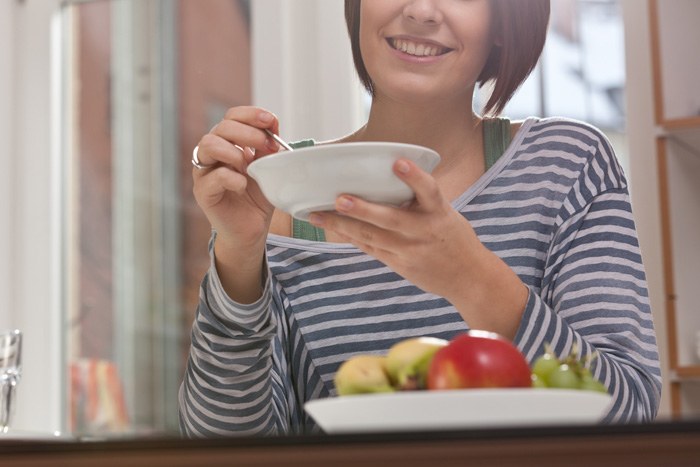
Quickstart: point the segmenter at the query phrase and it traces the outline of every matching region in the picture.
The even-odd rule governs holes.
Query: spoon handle
[[[277,135],[272,132],[271,130],[265,128],[265,132],[271,137],[279,144],[283,147],[288,151],[293,151],[293,149],[290,145]]]

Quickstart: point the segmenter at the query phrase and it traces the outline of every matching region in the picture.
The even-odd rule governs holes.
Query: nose
[[[404,8],[403,13],[405,17],[417,23],[431,25],[440,23],[442,20],[442,14],[437,5],[437,0],[412,0],[407,2],[406,6]]]

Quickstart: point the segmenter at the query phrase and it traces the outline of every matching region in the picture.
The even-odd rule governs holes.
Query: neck
[[[420,145],[433,149],[441,155],[442,160],[440,166],[447,168],[467,157],[481,161],[482,153],[481,118],[471,111],[472,102],[400,103],[379,97],[373,100],[367,124],[347,139],[357,141],[389,141]]]

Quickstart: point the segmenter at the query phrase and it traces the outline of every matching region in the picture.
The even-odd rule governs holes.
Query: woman
[[[658,357],[645,280],[625,179],[607,140],[596,129],[577,121],[533,118],[517,123],[501,118],[484,118],[471,111],[475,86],[494,80],[494,91],[485,111],[496,116],[535,66],[544,44],[549,13],[548,0],[346,0],[346,17],[358,75],[374,97],[367,124],[338,142],[391,141],[429,146],[441,155],[440,165],[429,175],[405,159],[397,162],[393,172],[416,192],[415,202],[399,209],[373,204],[345,194],[337,199],[335,212],[313,213],[310,227],[273,208],[246,174],[247,164],[279,149],[263,130],[279,131],[276,117],[263,109],[248,107],[231,108],[222,122],[201,140],[193,159],[194,195],[212,225],[211,268],[203,280],[186,376],[180,392],[182,432],[192,436],[302,432],[317,429],[302,409],[307,400],[335,395],[332,379],[341,362],[357,353],[384,353],[395,342],[413,336],[429,335],[449,339],[470,328],[489,330],[510,338],[531,361],[543,353],[546,342],[561,356],[576,346],[584,358],[596,353],[593,370],[615,399],[606,420],[613,422],[652,420],[656,413],[661,385]]]

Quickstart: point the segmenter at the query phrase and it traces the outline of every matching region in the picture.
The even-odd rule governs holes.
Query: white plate
[[[416,145],[382,142],[367,143],[349,143],[322,145],[282,152],[261,158],[250,164],[247,171],[257,182],[266,198],[276,207],[300,219],[307,220],[310,212],[317,211],[333,210],[336,197],[344,193],[359,196],[370,201],[398,206],[412,199],[415,193],[392,173],[392,164],[399,158],[411,159],[424,170],[430,173],[440,161],[439,155],[433,150]]]
[[[589,391],[576,390],[519,388],[515,389],[482,389],[431,391],[412,391],[366,395],[356,395],[313,400],[305,404],[305,409],[326,433],[376,432],[389,431],[420,431],[496,427],[517,426],[592,424],[599,422],[607,412],[612,398],[607,394]]]

